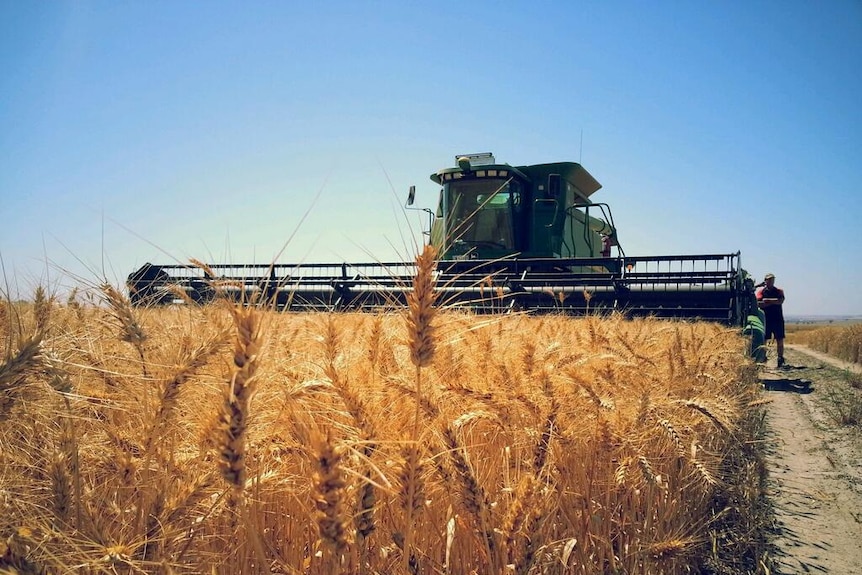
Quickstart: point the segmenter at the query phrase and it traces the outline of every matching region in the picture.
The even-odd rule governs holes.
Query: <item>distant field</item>
[[[789,325],[794,325],[805,326],[803,325],[817,326],[850,325],[858,323],[862,323],[862,316],[787,316],[785,322]]]
[[[814,349],[846,361],[857,363],[862,363],[862,319],[830,320],[822,322],[800,323],[787,322],[786,329],[788,343],[806,345]]]

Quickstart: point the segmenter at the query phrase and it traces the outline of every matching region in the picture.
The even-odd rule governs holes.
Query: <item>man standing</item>
[[[764,284],[756,293],[759,308],[763,309],[765,316],[765,342],[774,337],[776,341],[778,357],[777,364],[779,368],[785,366],[784,353],[784,347],[785,329],[782,306],[785,300],[784,291],[775,286],[775,275],[769,272],[764,278]]]

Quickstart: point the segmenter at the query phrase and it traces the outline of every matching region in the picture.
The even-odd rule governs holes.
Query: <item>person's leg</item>
[[[784,355],[784,338],[776,338],[777,351],[778,357],[778,366],[781,367],[785,364]]]
[[[767,356],[769,355],[773,342],[776,338],[774,336],[773,329],[768,320],[765,325],[764,340],[764,344],[767,348]]]

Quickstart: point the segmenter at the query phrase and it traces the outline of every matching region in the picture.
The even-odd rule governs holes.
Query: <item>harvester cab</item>
[[[505,164],[498,164],[491,153],[456,156],[456,167],[444,168],[431,175],[431,179],[442,187],[430,232],[431,243],[436,247],[441,260],[483,260],[505,258],[573,258],[609,256],[609,245],[618,245],[615,228],[607,205],[590,202],[590,196],[602,187],[583,166],[573,162],[565,162],[515,167]]]

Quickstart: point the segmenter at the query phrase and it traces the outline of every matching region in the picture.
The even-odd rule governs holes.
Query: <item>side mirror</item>
[[[561,191],[561,178],[560,174],[550,174],[548,177],[548,196],[552,198],[559,198]]]
[[[410,185],[406,205],[408,206],[412,206],[414,202],[415,198],[415,185]]]

